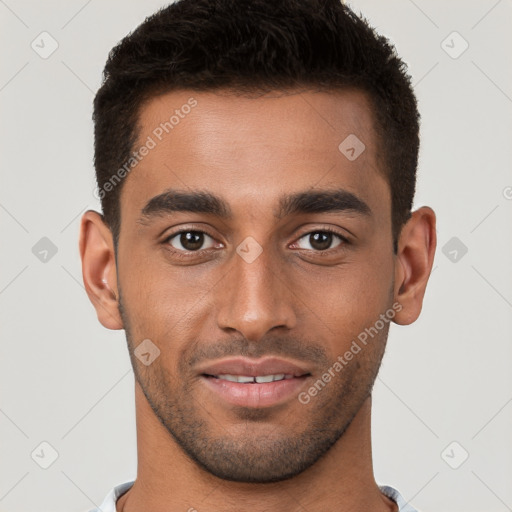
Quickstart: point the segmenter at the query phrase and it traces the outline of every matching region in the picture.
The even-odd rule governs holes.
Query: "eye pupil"
[[[204,234],[200,232],[192,231],[188,231],[190,232],[185,232],[180,235],[180,242],[183,247],[187,250],[193,251],[199,249],[203,245],[204,241]]]
[[[318,250],[325,250],[329,248],[332,242],[332,233],[326,232],[315,232],[310,235],[310,243],[312,247]]]
[[[179,234],[179,241],[183,250],[192,252],[200,250],[205,242],[205,233],[198,231],[194,231],[184,231]],[[314,232],[310,232],[309,239],[310,246],[317,251],[325,251],[329,249],[333,242],[333,238],[334,234],[328,231],[316,231]]]

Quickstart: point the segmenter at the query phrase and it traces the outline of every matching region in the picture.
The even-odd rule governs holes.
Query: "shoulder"
[[[380,485],[379,487],[382,493],[386,496],[393,500],[398,506],[398,512],[419,512],[408,503],[396,489],[390,486]]]
[[[133,480],[120,484],[114,487],[107,495],[99,507],[90,510],[89,512],[116,512],[116,505],[117,499],[131,488],[135,481]]]

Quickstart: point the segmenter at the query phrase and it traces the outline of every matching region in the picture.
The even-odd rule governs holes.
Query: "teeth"
[[[257,383],[266,383],[274,381],[283,380],[285,376],[285,374],[277,374],[277,375],[257,376],[255,379]]]
[[[238,383],[247,383],[254,382],[254,378],[250,376],[231,376],[229,377],[234,377]]]
[[[224,380],[240,383],[267,383],[292,378],[294,377],[292,375],[278,374],[253,377],[251,376],[234,375],[226,374],[222,374],[214,377]]]

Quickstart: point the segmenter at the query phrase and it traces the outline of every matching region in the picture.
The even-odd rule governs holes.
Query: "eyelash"
[[[329,227],[323,228],[309,231],[301,235],[297,240],[299,240],[308,235],[315,233],[330,233],[338,237],[342,241],[338,246],[323,251],[313,250],[315,256],[326,257],[331,256],[333,252],[339,251],[344,249],[344,246],[350,245],[350,241],[346,237],[342,235],[336,230]]]
[[[184,233],[192,232],[204,234],[215,240],[215,237],[201,229],[185,228],[171,234],[164,239],[163,243],[166,247],[166,249],[173,253],[173,255],[180,259],[185,259],[194,257],[203,251],[214,251],[217,249],[205,249],[194,251],[189,251],[185,252],[174,248],[169,244],[170,240]],[[315,229],[302,234],[297,239],[297,241],[308,235],[315,233],[331,233],[338,237],[342,243],[334,248],[329,249],[322,251],[316,250],[318,251],[313,250],[316,256],[330,256],[332,251],[338,250],[344,246],[350,245],[350,241],[336,230],[326,226],[325,228]],[[311,251],[307,249],[302,250]]]

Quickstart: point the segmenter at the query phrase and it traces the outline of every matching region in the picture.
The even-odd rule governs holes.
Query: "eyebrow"
[[[141,215],[138,221],[143,224],[152,218],[176,212],[186,212],[211,214],[223,219],[228,219],[232,217],[232,213],[228,204],[221,198],[209,192],[205,191],[186,192],[184,191],[171,189],[150,199],[141,211]]]
[[[274,214],[277,219],[295,214],[306,213],[312,214],[317,213],[340,212],[348,212],[370,217],[372,214],[370,207],[361,199],[354,194],[345,190],[339,189],[337,190],[325,190],[300,192],[290,195],[285,195],[280,198],[278,210]]]
[[[279,207],[274,211],[274,215],[277,219],[296,214],[309,214],[335,212],[348,212],[370,217],[373,213],[368,205],[354,194],[346,190],[338,189],[336,190],[310,190],[281,196],[279,200]],[[223,199],[207,191],[200,191],[189,192],[171,189],[150,199],[141,211],[141,215],[138,222],[145,224],[152,218],[178,212],[204,213],[213,215],[226,220],[234,216],[228,203]]]

